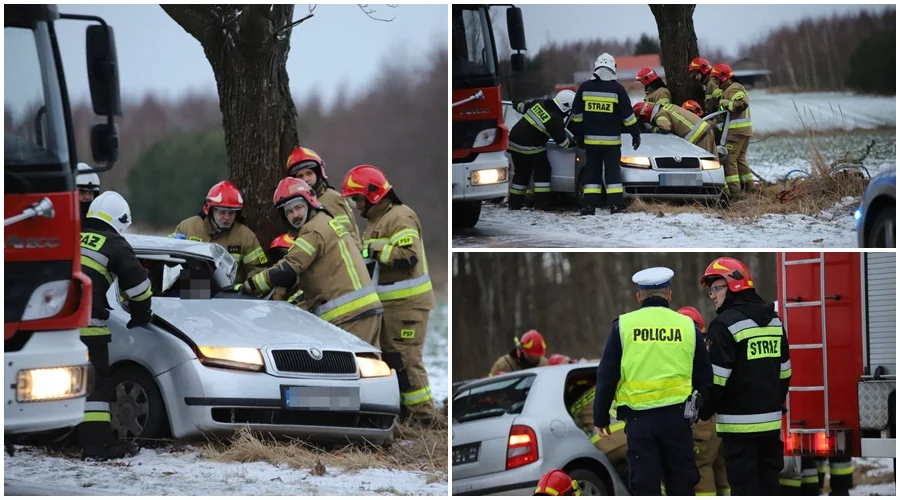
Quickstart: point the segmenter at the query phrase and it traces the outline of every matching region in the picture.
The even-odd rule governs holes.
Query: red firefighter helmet
[[[636,76],[636,80],[646,86],[659,78],[658,74],[652,68],[648,67],[643,67],[638,71]]]
[[[718,278],[724,278],[727,282],[728,289],[735,293],[744,290],[755,288],[751,274],[747,266],[740,261],[730,257],[720,257],[709,264],[700,280],[701,287],[710,287],[711,283]]]
[[[705,332],[705,323],[702,316],[699,311],[695,308],[690,306],[686,306],[681,308],[677,310],[678,313],[687,316],[693,320],[699,327],[701,332]]]
[[[705,58],[697,57],[692,60],[689,64],[689,72],[698,71],[703,75],[709,74],[712,69],[711,64]]]
[[[702,117],[704,111],[701,105],[697,101],[693,100],[687,100],[682,104],[682,108],[692,112],[698,116],[698,117]]]
[[[713,68],[713,72],[711,76],[717,77],[722,83],[734,77],[734,73],[732,69],[728,64],[722,63],[717,63]]]
[[[517,338],[515,340],[517,349],[529,355],[538,356],[543,356],[546,352],[546,343],[542,335],[537,330],[531,329],[522,336],[521,340]]]
[[[570,358],[565,355],[557,353],[550,356],[549,361],[549,365],[553,365],[568,364],[570,363]]]
[[[370,203],[375,204],[382,200],[392,188],[382,171],[371,165],[360,165],[351,169],[346,175],[342,184],[342,196],[346,197],[354,195],[363,195]]]
[[[305,168],[309,168],[318,169],[317,174],[320,178],[316,180],[327,180],[327,175],[325,172],[325,163],[319,155],[311,149],[303,147],[296,147],[290,154],[286,164],[287,174],[292,177],[297,175],[299,171]]]
[[[209,215],[209,209],[214,207],[234,210],[238,210],[242,209],[243,201],[240,191],[229,181],[221,181],[213,186],[208,192],[206,196],[203,211],[204,215]]]
[[[534,495],[555,496],[582,496],[577,481],[573,480],[567,473],[560,469],[554,469],[544,474],[541,478],[535,490]]]
[[[633,113],[638,120],[642,122],[648,123],[650,122],[654,106],[654,105],[643,101],[637,103],[633,105]]]
[[[307,183],[300,179],[291,177],[286,177],[280,181],[274,193],[273,202],[276,209],[281,209],[289,202],[299,197],[303,197],[310,207],[319,209],[322,208],[314,192]]]
[[[270,244],[269,249],[291,249],[293,242],[293,238],[291,238],[289,234],[285,233],[276,237]]]

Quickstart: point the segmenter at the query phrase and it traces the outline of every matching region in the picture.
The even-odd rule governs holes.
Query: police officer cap
[[[657,289],[669,287],[671,278],[674,276],[674,271],[665,267],[655,267],[642,270],[634,274],[632,278],[633,282],[637,284],[639,289]]]

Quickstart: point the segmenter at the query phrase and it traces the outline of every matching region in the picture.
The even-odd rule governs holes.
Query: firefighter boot
[[[81,459],[87,461],[94,461],[99,462],[120,459],[135,455],[137,452],[136,445],[128,442],[120,442],[103,445],[87,445],[83,447]]]

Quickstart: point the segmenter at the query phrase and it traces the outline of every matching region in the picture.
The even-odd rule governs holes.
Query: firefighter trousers
[[[379,344],[380,334],[382,326],[382,314],[370,314],[360,318],[355,318],[344,322],[336,326],[354,335],[377,348],[381,348]]]
[[[746,136],[733,136],[729,134],[726,143],[726,148],[728,151],[728,159],[725,168],[725,175],[726,189],[731,193],[741,191],[741,189],[748,190],[752,189],[753,176],[749,168],[746,158],[746,154],[749,143],[750,137]]]
[[[586,151],[586,160],[584,180],[584,205],[588,207],[595,207],[607,205],[617,207],[624,207],[624,194],[621,176],[620,160],[621,156],[621,145],[614,146],[587,146]]]
[[[695,494],[699,496],[730,495],[730,491],[725,468],[724,451],[721,439],[718,435],[715,428],[716,422],[715,415],[710,420],[697,422],[693,428],[693,434],[695,449],[695,458],[700,475],[700,481],[695,488]]]
[[[732,495],[737,496],[759,495],[766,496],[775,496],[780,494],[779,475],[784,465],[784,446],[779,434],[775,432],[762,433],[734,434],[730,433],[722,434],[725,461],[728,481],[731,487]]]
[[[551,191],[550,183],[551,179],[551,167],[545,150],[531,154],[525,154],[514,152],[510,152],[513,161],[514,171],[512,182],[510,186],[508,207],[513,210],[522,208],[532,174],[534,177],[534,203],[536,208],[545,208],[549,204]]]
[[[381,343],[385,362],[396,370],[400,387],[401,403],[411,414],[431,414],[435,412],[428,377],[423,360],[423,349],[426,337],[429,311],[425,309],[386,309],[383,318],[383,325],[381,331]]]
[[[847,456],[834,456],[827,459],[820,459],[816,461],[818,484],[819,490],[824,488],[825,473],[827,468],[830,475],[830,495],[835,496],[849,496],[849,490],[853,488],[853,465],[851,457]]]
[[[667,496],[693,496],[695,487],[700,477],[694,459],[693,441],[690,422],[684,418],[684,405],[674,405],[670,407],[643,411],[647,414],[629,418],[626,425],[627,447],[630,486],[633,495],[644,496],[659,496],[663,493],[661,486],[664,482]]]
[[[818,496],[819,492],[818,478],[815,459],[808,457],[792,457],[784,457],[785,465],[779,476],[780,494],[783,496]]]
[[[86,398],[85,411],[83,421],[77,427],[76,431],[79,446],[83,448],[93,448],[106,446],[111,444],[115,441],[111,422],[110,403],[112,399],[114,390],[109,363],[109,343],[112,337],[109,333],[97,335],[95,326],[94,334],[86,335],[82,334],[81,339],[88,349],[89,360],[94,370],[94,384],[93,388]]]

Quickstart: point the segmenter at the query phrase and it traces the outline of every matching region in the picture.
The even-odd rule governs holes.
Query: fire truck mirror
[[[524,72],[526,64],[525,63],[526,59],[524,54],[519,53],[511,54],[511,67],[513,72],[515,73]]]
[[[518,51],[527,50],[525,38],[524,26],[521,9],[517,7],[512,7],[507,10],[507,28],[511,49]]]
[[[110,116],[122,116],[117,59],[113,28],[105,24],[88,26],[86,34],[86,45],[88,76],[93,108],[96,114]]]

